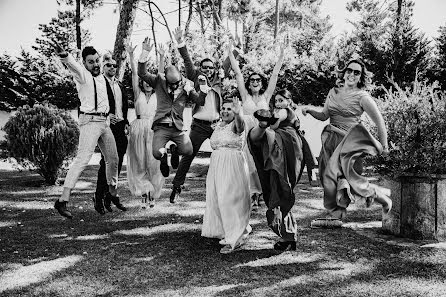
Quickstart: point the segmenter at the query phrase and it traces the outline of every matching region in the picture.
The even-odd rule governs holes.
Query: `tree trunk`
[[[76,44],[78,51],[77,55],[79,56],[80,55],[81,47],[81,31],[80,24],[81,20],[80,11],[81,5],[80,1],[82,0],[76,0],[76,40]]]
[[[116,75],[117,79],[121,81],[123,77],[125,70],[126,62],[125,64],[126,56],[126,52],[125,47],[129,44],[134,22],[136,13],[137,5],[139,0],[122,0],[122,8],[120,12],[120,17],[115,40],[113,57],[116,61],[118,66]]]
[[[150,0],[149,5],[149,10],[152,24],[151,29],[152,27],[152,32],[154,44],[155,50],[155,59],[158,63],[158,55],[156,54],[157,52],[157,47],[156,36],[154,26],[155,24],[153,14],[152,8],[151,7],[152,3]]]
[[[200,25],[202,34],[206,33],[205,32],[204,23],[204,19],[203,15],[199,1],[197,1],[196,4],[197,4],[196,8],[200,18]]]
[[[189,3],[188,19],[187,19],[185,27],[185,34],[188,34],[190,24],[192,19],[193,7],[193,0],[190,0]]]
[[[276,13],[275,17],[275,21],[274,34],[274,39],[278,38],[277,37],[279,24],[279,0],[276,0],[275,15]]]
[[[178,22],[178,26],[181,27],[181,8],[182,10],[181,1],[183,0],[178,0],[179,6],[178,15],[179,19]]]

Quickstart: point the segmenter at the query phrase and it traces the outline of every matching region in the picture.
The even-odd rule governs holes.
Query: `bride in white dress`
[[[140,81],[137,74],[136,65],[133,54],[135,47],[129,45],[126,50],[129,54],[132,73],[132,85],[134,93],[135,103],[135,111],[137,118],[130,124],[129,139],[127,150],[127,176],[129,188],[132,194],[137,197],[142,197],[143,206],[145,209],[148,199],[150,207],[154,207],[154,201],[160,197],[165,180],[159,169],[160,161],[155,159],[152,154],[152,149],[153,133],[152,126],[157,106],[157,101],[154,89],[144,82]],[[163,72],[164,48],[161,46],[159,50],[160,56],[160,62],[159,71]]]
[[[256,118],[253,117],[254,112],[260,109],[264,109],[269,110],[269,102],[275,90],[278,78],[278,75],[282,65],[284,57],[284,44],[280,44],[280,54],[272,73],[266,89],[265,88],[266,83],[264,78],[261,74],[254,72],[249,75],[245,84],[243,75],[239,66],[233,54],[233,42],[231,41],[228,48],[228,53],[231,63],[232,68],[236,75],[237,84],[243,104],[242,108],[245,124],[245,138],[251,129],[257,126],[258,122]],[[262,193],[261,185],[253,159],[247,145],[245,145],[243,149],[248,163],[249,171],[249,177],[250,193],[253,206],[259,206],[259,197]]]
[[[203,220],[202,233],[202,237],[216,238],[221,239],[220,244],[224,245],[220,252],[224,254],[232,252],[241,246],[252,229],[249,223],[251,208],[248,180],[248,170],[246,160],[243,151],[243,145],[245,141],[244,132],[244,122],[239,114],[240,110],[239,98],[232,96],[228,97],[233,97],[233,101],[224,100],[220,113],[222,120],[216,127],[210,139],[210,143],[213,150],[211,156],[209,168],[206,181],[206,208]]]

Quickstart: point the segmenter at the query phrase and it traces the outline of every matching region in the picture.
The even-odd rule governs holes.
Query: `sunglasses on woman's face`
[[[250,82],[261,82],[261,78],[250,78]]]
[[[107,67],[110,67],[117,68],[117,65],[115,64],[108,63],[104,65]]]
[[[214,68],[214,66],[207,66],[205,65],[200,67],[204,70],[213,70]]]
[[[356,76],[360,76],[362,72],[363,71],[357,70],[355,70],[350,68],[346,68],[345,72],[346,74],[350,74],[352,73]]]

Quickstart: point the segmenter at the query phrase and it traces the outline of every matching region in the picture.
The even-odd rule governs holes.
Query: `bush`
[[[405,173],[420,174],[446,174],[446,95],[438,90],[437,86],[423,84],[416,81],[412,90],[402,90],[395,84],[396,91],[386,91],[385,100],[378,103],[388,129],[388,136],[390,151],[389,156],[372,158],[372,162],[379,173],[395,179]]]
[[[74,156],[77,147],[79,136],[79,129],[75,120],[71,117],[69,113],[59,109],[52,105],[47,104],[43,105],[37,104],[31,108],[27,106],[20,108],[15,115],[11,117],[5,125],[3,129],[6,133],[5,138],[7,155],[16,159],[19,164],[25,168],[30,169],[34,168],[45,180],[48,184],[54,184],[59,176],[63,164],[66,159]]]

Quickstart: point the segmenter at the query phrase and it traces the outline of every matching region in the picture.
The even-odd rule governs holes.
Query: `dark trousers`
[[[125,134],[125,127],[126,121],[120,121],[114,125],[110,125],[110,127],[114,136],[116,144],[119,159],[118,164],[118,176],[121,170],[124,156],[126,152],[128,141],[127,137]],[[108,186],[106,178],[105,163],[104,157],[101,153],[100,167],[98,173],[97,185],[96,190],[96,195],[100,197],[104,196],[108,191]]]
[[[172,182],[175,187],[178,187],[184,184],[187,173],[189,171],[191,164],[193,160],[197,154],[201,146],[205,140],[210,138],[213,132],[213,129],[210,124],[198,123],[194,120],[191,125],[191,130],[189,136],[193,147],[193,151],[191,155],[183,156],[180,162],[175,176]]]
[[[192,152],[192,145],[191,141],[187,135],[183,131],[179,130],[175,127],[167,127],[159,125],[154,125],[153,128],[154,133],[153,137],[152,148],[152,153],[155,159],[160,160],[163,156],[159,149],[164,148],[168,141],[173,141],[177,146],[177,150],[179,155],[190,155]]]

